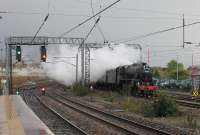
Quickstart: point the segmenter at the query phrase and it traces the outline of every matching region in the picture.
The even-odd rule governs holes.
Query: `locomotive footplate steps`
[[[24,102],[20,96],[16,96],[12,95],[14,96],[0,96],[0,134],[7,135],[31,135],[29,134],[34,135],[38,134],[41,135],[53,135],[53,134],[45,124],[35,115],[32,111]]]

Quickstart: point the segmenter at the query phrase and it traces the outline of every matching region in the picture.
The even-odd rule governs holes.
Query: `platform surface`
[[[34,113],[24,102],[20,96],[14,95],[12,96],[0,96],[0,135],[53,135],[53,134],[49,129]]]

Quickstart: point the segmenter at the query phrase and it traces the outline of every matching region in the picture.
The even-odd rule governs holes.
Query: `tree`
[[[167,67],[167,75],[169,78],[176,79],[177,75],[177,61],[175,60],[171,60],[167,65],[168,69]],[[187,79],[189,76],[189,71],[184,69],[184,65],[182,63],[178,63],[178,71],[179,79]]]
[[[169,71],[176,70],[177,70],[177,61],[175,60],[171,60],[167,65]],[[180,70],[184,70],[184,65],[182,63],[178,63],[178,69]]]
[[[159,70],[160,69],[156,67],[154,68],[153,69],[153,76],[156,78],[160,78],[161,76]]]
[[[171,60],[167,65],[169,71],[174,70],[177,68],[177,61],[175,60]]]

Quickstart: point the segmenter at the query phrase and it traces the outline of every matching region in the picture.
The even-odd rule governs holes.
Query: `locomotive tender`
[[[97,82],[94,86],[94,88],[98,89],[109,90],[113,90],[117,91],[121,93],[128,92],[128,94],[135,95],[140,95],[145,96],[154,95],[152,94],[156,91],[157,87],[153,85],[152,72],[152,70],[147,63],[140,62],[130,65],[120,66],[114,69],[106,71],[105,75],[99,80]]]

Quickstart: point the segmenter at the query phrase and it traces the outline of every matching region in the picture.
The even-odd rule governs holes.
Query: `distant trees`
[[[159,70],[160,69],[155,69],[153,73],[153,76],[156,78],[160,78],[161,76]]]
[[[169,71],[177,70],[177,61],[175,60],[171,60],[167,65]],[[182,63],[178,63],[178,69],[180,70],[184,70],[184,67]]]
[[[155,67],[153,69],[153,76],[160,79],[168,78],[172,79],[176,79],[177,77],[177,64],[178,64],[178,73],[179,79],[185,79],[189,78],[190,74],[190,71],[186,69],[184,69],[184,65],[182,63],[176,63],[178,62],[176,60],[172,60],[167,64],[167,68]]]

